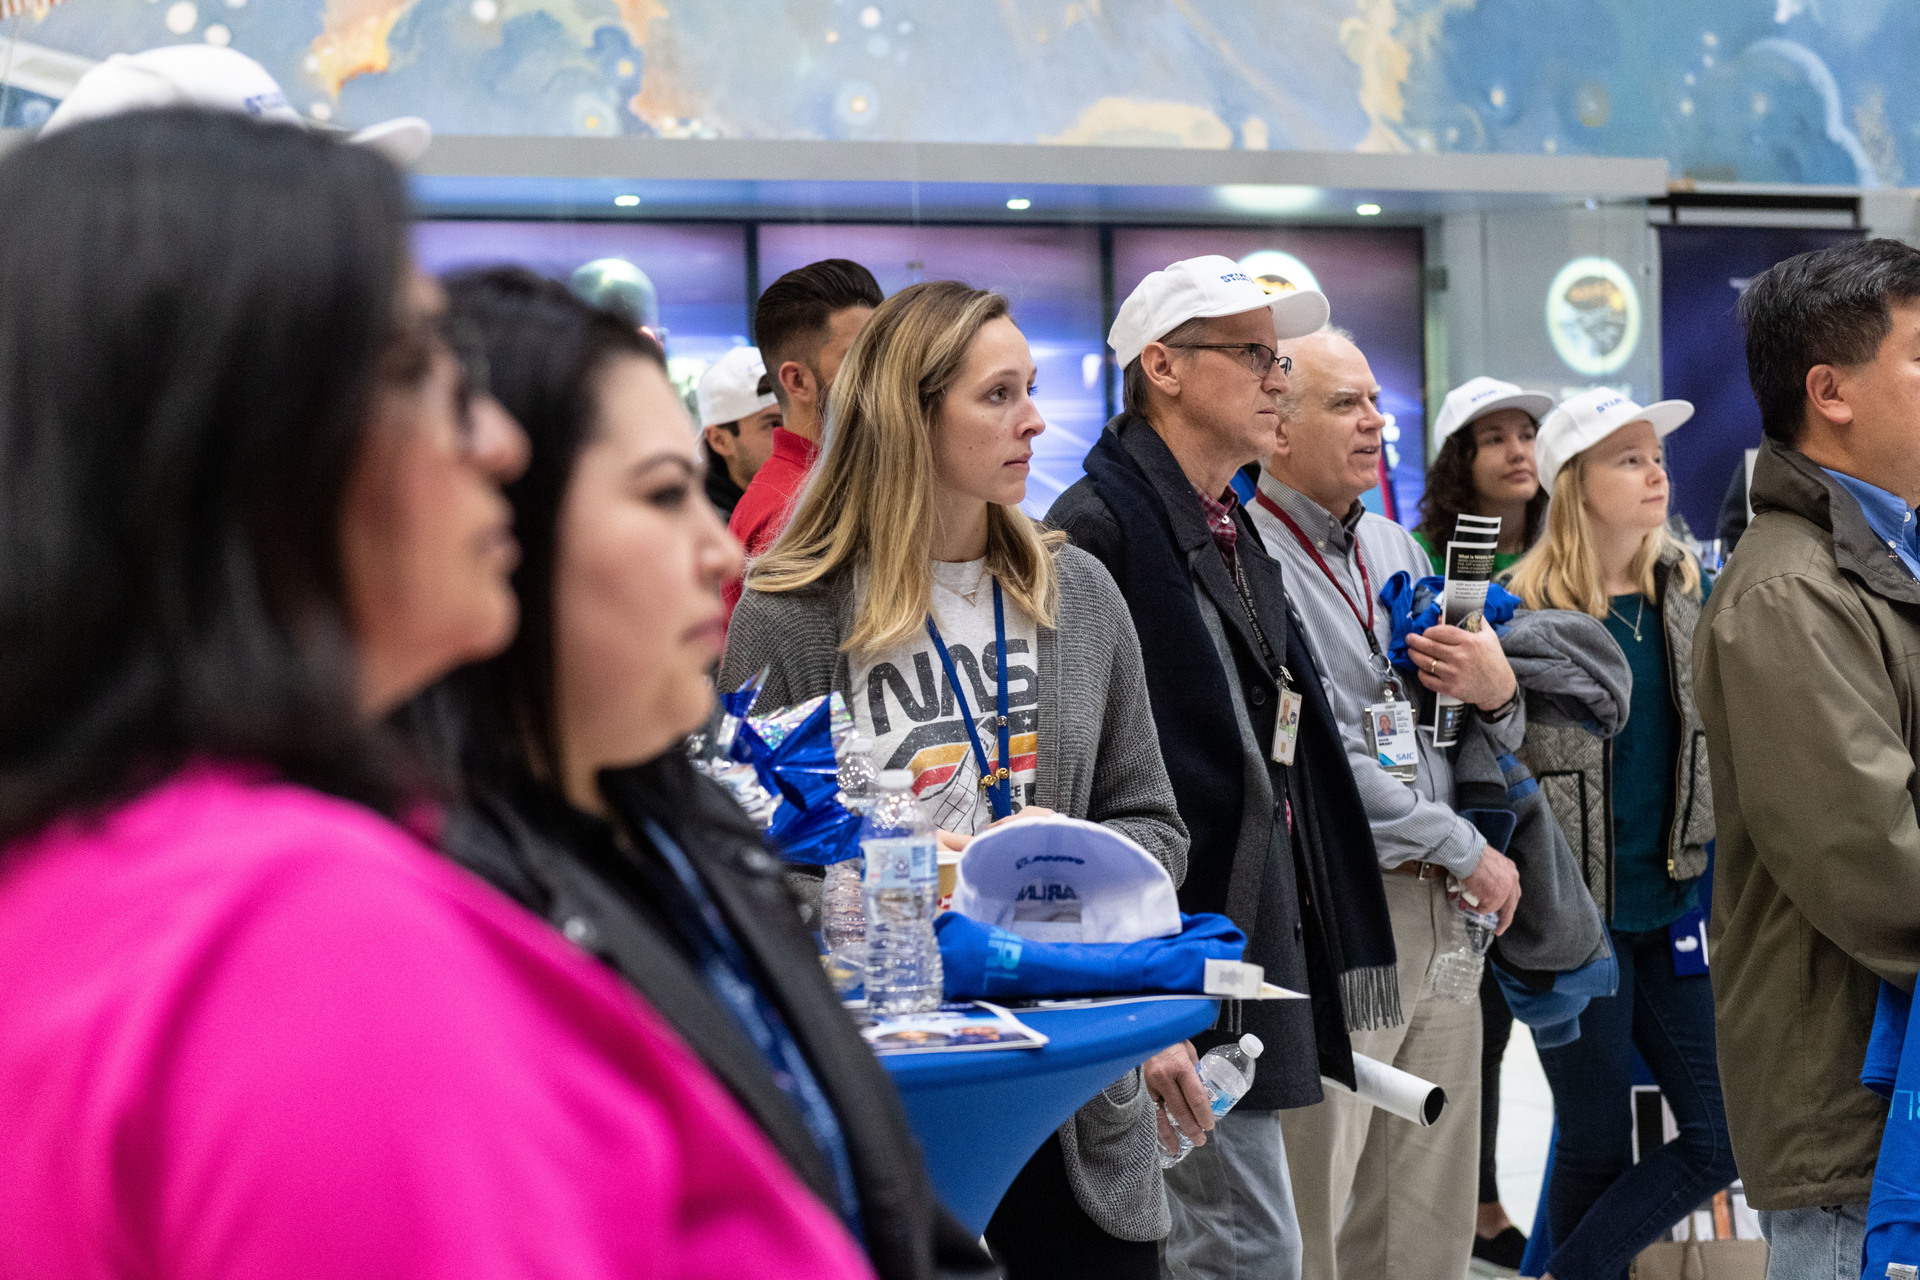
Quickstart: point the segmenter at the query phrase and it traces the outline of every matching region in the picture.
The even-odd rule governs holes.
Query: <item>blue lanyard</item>
[[[863,1239],[859,1194],[845,1137],[837,1115],[782,1016],[753,981],[753,969],[685,852],[653,819],[644,819],[641,827],[701,915],[705,936],[693,929],[686,934],[701,956],[701,966],[707,980],[766,1059],[779,1086],[795,1104],[809,1132],[833,1171],[843,1219],[855,1237]]]
[[[961,680],[932,616],[927,617],[926,628],[939,656],[961,712],[980,774],[980,787],[987,794],[995,820],[1012,814],[1008,703],[1007,650],[1002,593],[997,578],[992,582],[997,646],[997,725],[998,769],[993,769],[983,747]]]

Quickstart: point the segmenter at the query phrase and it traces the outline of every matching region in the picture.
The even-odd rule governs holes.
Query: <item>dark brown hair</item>
[[[397,305],[407,265],[405,179],[377,154],[295,127],[176,108],[118,115],[17,147],[0,164],[0,298],[0,629],[8,650],[0,671],[0,840],[19,836],[62,812],[98,808],[140,791],[195,756],[257,763],[288,779],[391,810],[403,781],[392,745],[360,720],[339,537],[347,487],[382,380],[422,376],[425,356],[382,374],[397,352],[414,353],[396,332]]]
[[[666,369],[659,343],[614,312],[588,304],[561,284],[519,267],[497,267],[454,275],[446,283],[451,311],[484,341],[492,392],[527,433],[530,462],[521,477],[506,487],[523,556],[512,577],[521,620],[512,644],[498,656],[458,670],[419,700],[410,726],[418,736],[452,728],[459,735],[460,769],[467,775],[495,779],[502,769],[550,780],[559,778],[560,758],[555,689],[554,580],[557,568],[559,515],[579,456],[596,434],[599,376],[618,357],[639,357]],[[420,744],[431,753],[445,752],[451,744],[423,735]],[[452,719],[434,725],[429,716],[450,714]]]
[[[1432,548],[1442,551],[1453,537],[1457,515],[1476,512],[1479,500],[1473,479],[1473,465],[1479,452],[1473,423],[1469,421],[1446,439],[1428,470],[1425,490],[1420,501],[1421,520],[1416,529]],[[1546,512],[1551,495],[1543,484],[1528,503],[1525,512],[1524,549],[1532,546],[1544,531]]]

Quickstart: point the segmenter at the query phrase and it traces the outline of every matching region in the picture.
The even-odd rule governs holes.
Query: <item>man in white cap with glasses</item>
[[[772,381],[757,348],[742,346],[730,350],[706,370],[697,384],[696,399],[708,467],[705,490],[709,499],[724,520],[729,518],[751,480],[773,451],[774,430],[782,425],[784,415],[772,390]]]
[[[1224,256],[1187,259],[1147,276],[1120,307],[1109,340],[1124,371],[1124,407],[1086,458],[1086,476],[1057,500],[1047,518],[1105,564],[1118,583],[1140,642],[1159,746],[1191,841],[1181,909],[1224,912],[1249,935],[1246,959],[1264,966],[1267,980],[1311,995],[1311,1000],[1229,1004],[1216,1028],[1195,1040],[1201,1050],[1251,1030],[1267,1045],[1250,1092],[1216,1124],[1194,1070],[1196,1045],[1176,1045],[1147,1064],[1146,1085],[1162,1112],[1162,1144],[1173,1144],[1172,1124],[1201,1145],[1167,1173],[1169,1216],[1128,1225],[1135,1240],[1167,1236],[1163,1259],[1168,1274],[1198,1277],[1298,1277],[1300,1252],[1279,1111],[1318,1102],[1322,1072],[1352,1080],[1347,1023],[1398,1017],[1380,998],[1393,973],[1392,937],[1365,821],[1310,654],[1290,618],[1280,568],[1261,546],[1230,485],[1237,471],[1273,450],[1290,364],[1275,348],[1324,324],[1329,308],[1318,291],[1267,291]]]
[[[1295,364],[1275,447],[1263,468],[1252,517],[1267,548],[1286,571],[1290,600],[1312,642],[1337,720],[1344,753],[1365,808],[1390,910],[1397,957],[1396,1024],[1354,1022],[1353,1049],[1442,1086],[1449,1102],[1439,1122],[1424,1130],[1343,1094],[1287,1118],[1286,1143],[1296,1187],[1306,1273],[1318,1280],[1455,1280],[1467,1270],[1475,1228],[1478,1175],[1481,1018],[1477,1004],[1436,997],[1426,977],[1434,958],[1464,943],[1465,930],[1449,896],[1463,890],[1505,927],[1520,896],[1517,869],[1456,809],[1449,753],[1419,728],[1421,690],[1387,662],[1392,622],[1378,592],[1396,572],[1417,579],[1430,573],[1429,559],[1405,528],[1362,507],[1361,496],[1378,483],[1383,427],[1378,385],[1364,355],[1348,335],[1326,330],[1284,345]],[[1421,684],[1476,706],[1506,751],[1518,749],[1526,729],[1517,683],[1493,632],[1440,625],[1407,641]]]

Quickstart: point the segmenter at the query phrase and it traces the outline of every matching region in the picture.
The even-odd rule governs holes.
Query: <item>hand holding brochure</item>
[[[1474,630],[1485,603],[1492,574],[1501,523],[1501,518],[1458,515],[1454,540],[1446,545],[1445,578],[1441,601],[1441,621],[1445,624]],[[1435,746],[1448,747],[1458,740],[1466,714],[1466,704],[1448,695],[1436,695],[1433,728]]]

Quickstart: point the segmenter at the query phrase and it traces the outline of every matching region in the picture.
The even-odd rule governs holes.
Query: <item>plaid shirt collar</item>
[[[1218,500],[1195,486],[1193,491],[1201,504],[1206,523],[1224,560],[1231,571],[1235,566],[1236,560],[1237,526],[1232,516],[1239,503],[1238,497],[1230,486]]]

